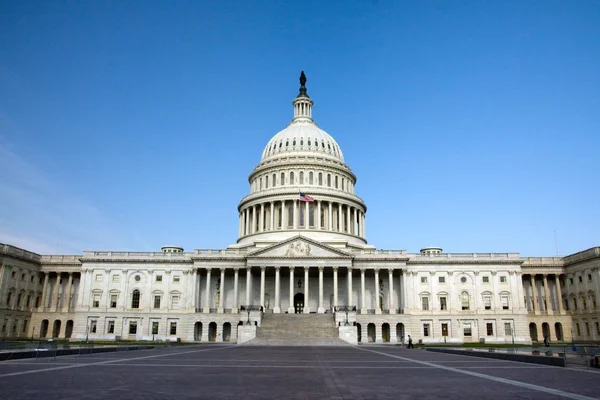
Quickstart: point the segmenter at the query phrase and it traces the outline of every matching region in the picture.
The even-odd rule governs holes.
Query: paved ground
[[[60,357],[55,359],[0,361],[0,395],[1,399],[65,399],[233,399],[440,399],[581,399],[600,398],[600,373],[590,370],[579,370],[444,354],[385,346],[335,347],[274,347],[215,345],[199,345],[161,349]]]

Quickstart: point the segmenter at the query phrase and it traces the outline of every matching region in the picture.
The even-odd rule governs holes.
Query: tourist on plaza
[[[408,335],[408,347],[406,348],[413,348],[414,350],[414,347],[412,339],[410,335]]]
[[[544,345],[547,347],[551,346],[550,345],[549,339],[546,335],[544,338]]]

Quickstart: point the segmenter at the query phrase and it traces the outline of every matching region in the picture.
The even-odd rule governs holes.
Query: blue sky
[[[264,1],[102,1],[0,1],[0,241],[43,253],[77,254],[85,250],[158,251],[162,244],[176,244],[188,249],[225,247],[238,239],[237,203],[249,190],[247,179],[268,140],[290,121],[301,69],[306,71],[308,92],[315,101],[314,120],[337,140],[358,179],[356,190],[367,204],[367,240],[379,248],[417,251],[424,246],[440,246],[449,252],[519,252],[525,256],[555,256],[555,230],[561,256],[600,244],[599,148],[600,134],[600,2],[596,1]]]

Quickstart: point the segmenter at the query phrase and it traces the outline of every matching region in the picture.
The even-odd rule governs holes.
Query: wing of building
[[[408,338],[426,343],[454,342],[529,343],[548,337],[551,341],[600,340],[599,313],[596,300],[600,292],[600,246],[565,257],[522,258],[518,253],[444,253],[441,248],[425,248],[415,255],[402,250],[378,250],[366,241],[366,204],[355,192],[357,179],[345,161],[341,148],[312,118],[313,103],[302,80],[299,94],[293,101],[293,119],[266,144],[260,162],[249,175],[250,192],[239,202],[239,236],[236,243],[225,249],[184,251],[180,246],[165,246],[158,252],[86,251],[79,255],[40,255],[6,244],[0,244],[0,338],[62,338],[98,340],[162,340],[324,344],[367,342],[397,343]]]

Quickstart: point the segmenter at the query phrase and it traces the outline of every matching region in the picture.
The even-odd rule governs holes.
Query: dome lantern
[[[297,121],[301,119],[305,121],[307,120],[313,123],[312,116],[312,107],[314,103],[307,94],[307,90],[305,85],[307,80],[303,70],[300,77],[300,90],[299,94],[293,102],[294,110],[294,118],[292,122]]]

